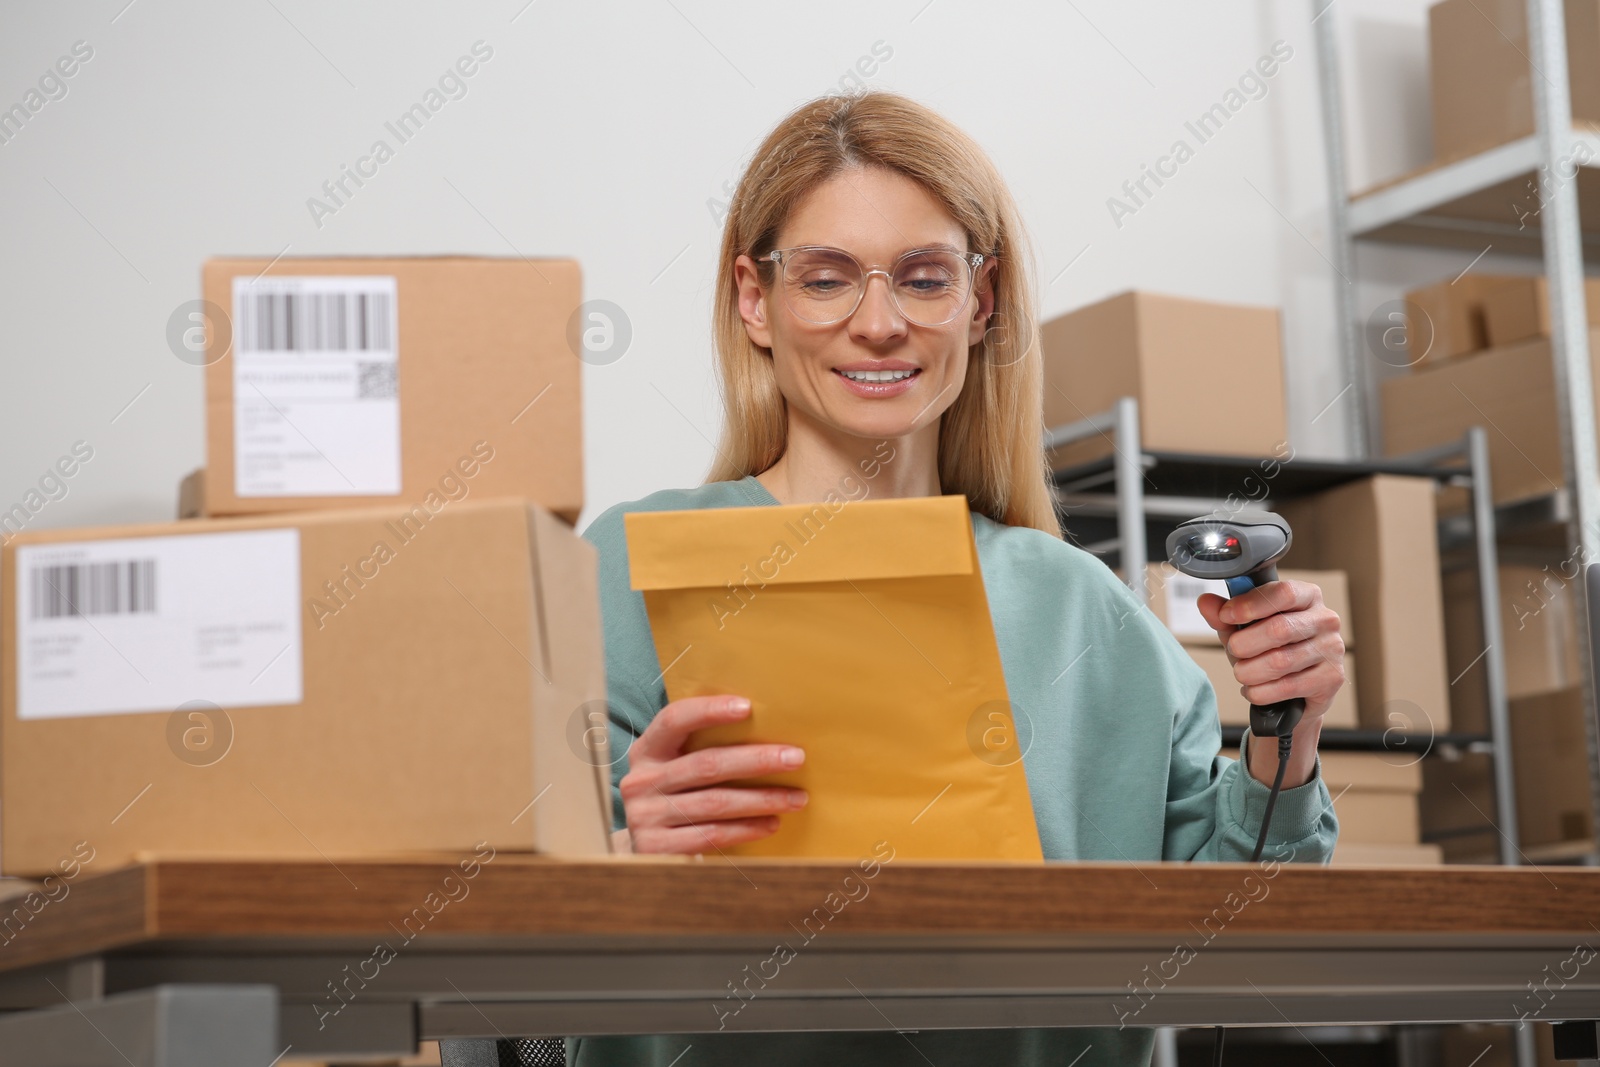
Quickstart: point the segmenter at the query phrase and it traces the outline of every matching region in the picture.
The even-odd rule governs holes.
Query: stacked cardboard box
[[[1497,505],[1552,493],[1566,483],[1565,462],[1561,446],[1553,362],[1549,338],[1539,337],[1481,351],[1423,374],[1393,376],[1381,383],[1384,444],[1387,454],[1397,455],[1460,440],[1472,425],[1487,429],[1492,494]],[[1458,489],[1439,505],[1447,513],[1467,507],[1466,490]],[[1589,333],[1591,363],[1600,355],[1600,328]],[[1594,384],[1600,389],[1599,373]]]
[[[1324,750],[1319,753],[1321,775],[1333,799],[1334,812],[1339,821],[1339,840],[1331,862],[1341,865],[1431,865],[1443,862],[1439,847],[1421,844],[1418,798],[1423,779],[1420,754],[1397,752],[1353,752]],[[1237,759],[1238,749],[1227,749],[1222,754]]]
[[[444,510],[381,508],[21,534],[0,555],[0,612],[11,635],[0,654],[5,682],[0,708],[0,865],[9,875],[46,873],[86,840],[102,870],[143,852],[342,856],[411,850],[470,849],[481,840],[497,848],[602,854],[608,850],[609,786],[605,758],[572,746],[574,717],[605,700],[593,548],[547,510],[504,499],[453,503]]]
[[[1538,852],[1576,842],[1586,847],[1592,841],[1593,829],[1584,700],[1580,687],[1518,698],[1510,702],[1512,764],[1516,786],[1517,818],[1521,848]],[[1443,846],[1447,859],[1456,862],[1494,862],[1499,848],[1492,763],[1487,755],[1466,754],[1457,760],[1427,759],[1422,805],[1425,835]]]
[[[1483,350],[1489,345],[1485,305],[1489,294],[1502,284],[1517,280],[1509,276],[1468,273],[1413,290],[1405,294],[1404,346],[1405,362],[1414,370],[1431,369],[1446,365],[1455,358]],[[1385,330],[1384,343],[1389,350],[1400,346],[1390,343],[1396,323],[1381,323]]]
[[[582,508],[581,363],[567,336],[582,297],[578,265],[574,261],[442,257],[361,259],[214,259],[203,267],[203,292],[209,310],[206,353],[207,475],[189,491],[201,514],[219,516],[415,502],[461,475],[457,465],[463,453],[487,454],[477,492],[533,500],[573,524]]]
[[[1534,134],[1533,86],[1525,2],[1521,0],[1446,0],[1429,8],[1429,39],[1434,159],[1444,163]],[[1565,23],[1572,117],[1576,123],[1600,123],[1600,0],[1566,0]]]
[[[491,849],[586,854],[609,852],[611,815],[604,673],[594,549],[571,529],[582,506],[579,360],[567,338],[580,299],[578,269],[571,261],[446,259],[214,260],[204,266],[208,465],[183,481],[179,523],[28,533],[9,539],[0,560],[0,814],[0,871],[37,877],[90,855],[98,871],[151,854],[340,856]]]
[[[1577,629],[1577,597],[1572,587],[1580,572],[1564,556],[1538,550],[1523,550],[1509,560],[1502,549],[1498,586],[1501,618],[1501,651],[1509,700],[1576,686],[1581,682],[1580,650]],[[1485,734],[1489,728],[1485,658],[1487,644],[1483,632],[1477,568],[1469,565],[1445,572],[1443,586],[1451,696],[1451,717],[1456,731]]]
[[[1166,563],[1158,562],[1146,565],[1150,609],[1177,638],[1191,658],[1206,671],[1216,693],[1220,719],[1223,725],[1249,725],[1249,707],[1218,634],[1206,623],[1197,606],[1198,597],[1207,591],[1228,598],[1224,582],[1192,578]],[[1343,571],[1280,569],[1279,579],[1316,583],[1323,591],[1324,603],[1341,617],[1341,635],[1347,648],[1343,663],[1347,679],[1324,719],[1326,727],[1355,728],[1358,724],[1356,701],[1354,635],[1346,576]]]
[[[1120,396],[1134,397],[1139,401],[1141,445],[1147,450],[1261,457],[1280,455],[1288,440],[1279,318],[1277,309],[1228,305],[1139,292],[1127,292],[1050,320],[1040,328],[1046,380],[1044,402],[1046,426],[1054,428],[1109,410]],[[1056,470],[1089,462],[1111,454],[1110,436],[1097,435],[1057,448],[1048,458]]]
[[[1277,512],[1290,523],[1294,538],[1282,565],[1343,570],[1347,575],[1353,632],[1359,635],[1360,669],[1352,679],[1362,728],[1438,734],[1451,728],[1436,528],[1435,487],[1431,479],[1377,474],[1310,496],[1287,499],[1276,504]]]

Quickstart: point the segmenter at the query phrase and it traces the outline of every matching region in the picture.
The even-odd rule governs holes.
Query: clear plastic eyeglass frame
[[[839,256],[853,264],[859,281],[854,301],[842,313],[843,302],[835,301],[836,306],[823,313],[818,302],[806,303],[795,298],[788,284],[781,284],[786,302],[792,311],[804,321],[817,325],[831,325],[847,320],[858,310],[873,275],[882,275],[896,309],[907,321],[928,327],[944,326],[955,320],[967,306],[974,291],[978,268],[990,257],[980,252],[959,253],[946,249],[912,249],[899,256],[889,270],[880,268],[866,269],[854,255],[845,250],[827,246],[808,245],[772,250],[763,257],[780,267],[779,282],[786,282],[789,265],[796,253],[817,253]],[[908,309],[895,282],[895,276],[906,261],[919,257],[925,261],[931,255],[948,256],[963,263],[966,269],[965,287],[960,300],[918,307],[914,302]]]

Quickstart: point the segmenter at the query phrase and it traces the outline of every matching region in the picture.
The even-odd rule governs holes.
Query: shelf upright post
[[[1120,549],[1124,580],[1142,603],[1149,604],[1149,591],[1146,572],[1147,554],[1143,481],[1143,455],[1140,435],[1138,403],[1135,397],[1122,396],[1117,399],[1114,410],[1115,472]]]
[[[1590,649],[1588,598],[1583,567],[1600,561],[1600,458],[1597,454],[1594,398],[1584,286],[1584,268],[1576,179],[1563,0],[1527,0],[1531,77],[1540,152],[1539,193],[1544,263],[1552,331],[1551,344],[1567,488],[1570,498],[1568,543],[1577,577],[1573,582],[1578,648]],[[1594,672],[1587,656],[1578,656],[1585,705],[1591,791],[1591,833],[1600,835],[1600,725]]]
[[[1504,865],[1519,865],[1521,855],[1511,732],[1507,701],[1496,529],[1487,435],[1483,427],[1475,425],[1468,430],[1466,442],[1472,482],[1473,527],[1475,543],[1487,684],[1487,703],[1495,790],[1500,862]]]
[[[1316,45],[1329,216],[1330,259],[1337,276],[1330,280],[1335,292],[1336,335],[1345,378],[1354,395],[1345,406],[1348,445],[1351,459],[1366,459],[1380,454],[1372,408],[1376,393],[1369,384],[1357,323],[1356,293],[1353,283],[1353,249],[1348,214],[1348,195],[1344,148],[1343,108],[1334,19],[1330,12],[1335,0],[1311,0],[1312,26]]]

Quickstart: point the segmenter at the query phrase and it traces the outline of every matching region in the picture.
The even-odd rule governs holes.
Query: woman
[[[870,492],[879,497],[966,495],[1010,700],[1028,712],[1034,732],[1024,762],[1044,854],[1048,860],[1249,860],[1278,760],[1274,738],[1246,738],[1243,764],[1221,756],[1216,696],[1202,670],[1102,562],[1061,539],[1042,446],[1042,375],[1027,249],[1011,198],[989,159],[971,139],[933,112],[893,93],[817,99],[793,112],[767,137],[741,180],[727,216],[715,301],[715,335],[726,413],[716,461],[704,486],[661,491],[605,511],[583,533],[598,548],[613,750],[613,807],[619,850],[697,854],[764,837],[807,801],[802,790],[725,784],[800,766],[805,752],[783,744],[745,744],[683,753],[691,732],[747,715],[740,693],[668,702],[641,595],[629,589],[624,512],[818,502],[873,466]],[[1268,851],[1281,859],[1326,862],[1338,829],[1315,757],[1321,719],[1343,682],[1341,625],[1314,584],[1283,580],[1231,600],[1205,593],[1198,608],[1224,639],[1245,698],[1260,705],[1299,696],[1307,702],[1271,824]],[[1154,1036],[1125,1019],[1125,1028],[786,1034],[714,1032],[666,1037],[568,1039],[569,1060],[579,1066],[754,1064],[1146,1064]],[[1238,623],[1264,620],[1231,638]]]

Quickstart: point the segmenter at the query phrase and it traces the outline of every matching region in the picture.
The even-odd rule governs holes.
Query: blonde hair
[[[970,248],[996,260],[989,276],[995,295],[994,310],[982,340],[970,347],[966,378],[956,399],[941,417],[937,461],[941,492],[966,495],[971,508],[1004,525],[1032,527],[1061,538],[1043,446],[1043,371],[1035,310],[1032,259],[1013,199],[990,159],[969,136],[932,110],[898,94],[875,91],[861,94],[827,96],[802,105],[771,130],[741,177],[727,213],[714,300],[714,334],[725,413],[721,439],[707,482],[736,480],[765,471],[782,457],[787,442],[787,414],[769,351],[751,342],[740,316],[733,266],[742,253],[756,258],[763,288],[770,291],[774,265],[766,259],[792,209],[804,195],[848,167],[878,167],[897,172],[924,187],[965,230]]]

